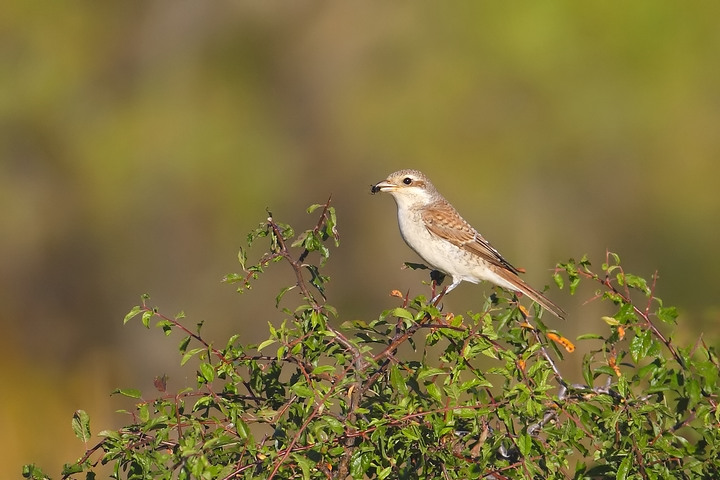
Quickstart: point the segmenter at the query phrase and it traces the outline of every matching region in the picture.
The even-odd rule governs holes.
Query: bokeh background
[[[648,277],[659,270],[658,295],[682,312],[674,337],[688,345],[702,333],[706,341],[718,344],[720,200],[717,187],[720,165],[720,3],[634,2],[440,3],[267,1],[30,2],[5,1],[0,16],[0,452],[6,476],[19,474],[21,463],[36,462],[56,477],[63,463],[79,458],[85,449],[70,430],[71,415],[81,407],[90,413],[93,432],[119,426],[129,419],[115,411],[133,404],[108,394],[117,387],[136,387],[153,396],[152,378],[167,373],[171,390],[194,384],[193,372],[179,369],[178,336],[168,338],[135,322],[123,327],[122,318],[146,291],[154,304],[169,315],[185,310],[189,326],[204,320],[206,338],[221,344],[236,331],[249,343],[266,337],[267,321],[281,321],[282,313],[273,308],[275,293],[293,279],[280,265],[259,280],[250,295],[239,295],[220,279],[237,270],[236,251],[270,208],[277,219],[305,229],[316,220],[303,210],[333,194],[343,243],[331,256],[329,298],[344,320],[371,319],[397,302],[387,295],[392,288],[424,294],[425,273],[399,269],[403,261],[418,260],[399,239],[392,199],[368,194],[370,185],[399,167],[424,170],[450,201],[536,286],[548,285],[553,264],[586,253],[599,266],[607,248],[619,253],[629,271]],[[582,306],[593,291],[573,297],[553,287],[549,295],[572,315],[566,324],[551,324],[570,336],[602,329],[603,305]],[[465,284],[446,299],[446,308],[459,312],[478,307],[486,290]]]

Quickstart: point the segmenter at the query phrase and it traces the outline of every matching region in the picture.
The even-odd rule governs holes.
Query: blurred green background
[[[40,2],[10,0],[0,15],[0,346],[0,453],[6,473],[18,474],[22,463],[37,462],[56,477],[63,463],[80,457],[85,449],[69,429],[72,412],[82,407],[91,415],[93,432],[129,421],[114,411],[133,404],[108,395],[115,387],[137,387],[153,396],[152,378],[167,372],[171,392],[194,383],[193,372],[179,370],[178,335],[168,339],[135,323],[122,327],[122,318],[145,291],[165,313],[187,312],[189,325],[204,319],[206,337],[221,344],[236,331],[249,343],[266,337],[267,321],[281,321],[282,313],[272,308],[276,291],[293,279],[281,266],[259,280],[249,296],[219,282],[225,273],[237,271],[236,252],[270,207],[277,219],[305,229],[316,220],[303,210],[333,194],[343,242],[330,261],[329,302],[340,309],[342,320],[369,319],[397,303],[387,295],[391,288],[421,294],[426,273],[399,269],[403,261],[418,260],[399,238],[392,199],[369,195],[369,186],[399,168],[421,168],[455,206],[514,264],[528,269],[527,281],[541,288],[555,263],[587,253],[598,266],[608,248],[620,254],[628,271],[647,277],[659,270],[658,296],[681,310],[678,342],[693,343],[702,331],[709,343],[718,340],[720,203],[717,187],[720,163],[720,3],[635,2],[431,3],[149,1],[145,2]],[[609,305],[582,306],[593,291],[574,297],[554,288],[548,295],[571,313],[567,324],[551,324],[570,336],[604,328],[598,318]],[[446,299],[446,308],[460,313],[481,306],[483,289],[465,284]]]

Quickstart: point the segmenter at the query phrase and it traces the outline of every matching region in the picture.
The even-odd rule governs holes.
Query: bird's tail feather
[[[497,269],[496,272],[508,282],[514,286],[516,291],[521,292],[545,309],[560,319],[565,320],[566,316],[566,312],[561,308],[555,304],[540,292],[531,287],[515,274],[514,273],[504,269]]]

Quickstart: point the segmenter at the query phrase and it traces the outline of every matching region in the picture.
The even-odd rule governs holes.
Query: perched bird
[[[559,318],[565,319],[565,312],[542,294],[528,285],[518,276],[519,271],[501,256],[481,234],[476,231],[436,189],[426,176],[419,171],[407,169],[395,172],[371,188],[372,193],[384,192],[392,195],[397,205],[398,223],[403,240],[431,267],[452,277],[452,283],[444,292],[449,292],[463,281],[475,283],[486,281],[515,292],[521,292]]]

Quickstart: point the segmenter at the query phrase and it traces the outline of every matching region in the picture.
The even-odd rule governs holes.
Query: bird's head
[[[399,205],[409,207],[422,205],[426,205],[433,202],[437,194],[435,188],[429,180],[421,171],[407,169],[393,172],[384,180],[372,186],[371,191],[373,194],[378,193],[390,193]]]

